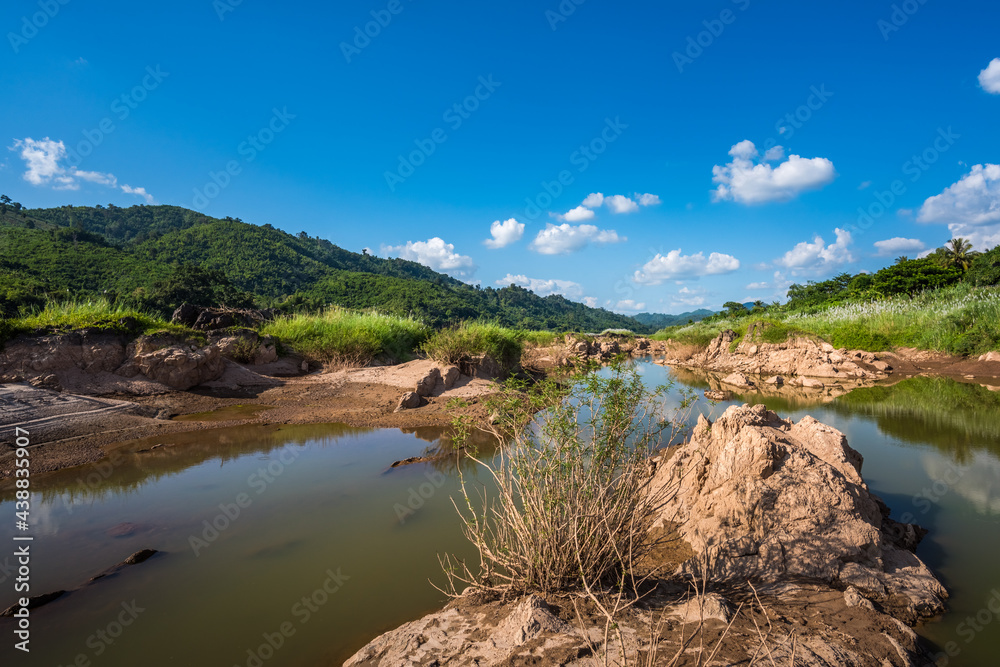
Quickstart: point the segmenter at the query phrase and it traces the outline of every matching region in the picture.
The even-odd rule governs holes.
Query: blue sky
[[[327,238],[341,247],[415,259],[468,281],[497,286],[513,282],[624,312],[680,312],[732,300],[781,299],[788,284],[881,267],[903,254],[913,257],[961,234],[983,249],[1000,243],[1000,46],[996,31],[1000,9],[992,2],[771,2],[740,0],[682,3],[613,3],[597,0],[485,3],[385,0],[333,3],[301,2],[279,8],[259,0],[205,0],[165,3],[10,0],[3,11],[2,84],[0,190],[27,206],[166,203]]]

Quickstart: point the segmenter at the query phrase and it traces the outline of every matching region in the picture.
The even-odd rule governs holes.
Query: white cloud
[[[850,232],[837,228],[835,232],[837,241],[827,246],[821,236],[815,235],[813,242],[801,242],[779,259],[775,260],[775,264],[796,272],[818,272],[847,263],[854,262],[854,258],[850,251],[850,247],[853,241]]]
[[[65,169],[59,164],[67,155],[65,147],[62,141],[56,142],[47,137],[42,140],[35,140],[29,137],[22,140],[16,140],[11,150],[20,149],[20,157],[25,161],[27,168],[23,178],[33,185],[39,186],[48,184],[65,173]]]
[[[520,240],[523,236],[525,225],[516,221],[516,219],[512,218],[505,221],[495,221],[491,224],[490,231],[493,238],[484,241],[484,245],[492,249],[497,249],[505,247]]]
[[[61,163],[67,158],[67,151],[63,142],[51,140],[48,136],[39,141],[29,137],[24,139],[16,140],[10,150],[17,151],[27,167],[23,179],[36,186],[49,186],[57,190],[79,190],[82,181],[113,188],[118,187],[118,180],[113,174],[94,171],[84,171],[72,166],[68,168]],[[153,197],[142,187],[134,188],[127,185],[121,187],[122,192],[142,196],[150,205],[154,202]]]
[[[955,222],[971,225],[981,225],[1000,222],[1000,165],[996,164],[974,165],[972,170],[957,182],[947,188],[940,194],[928,198],[921,207],[917,218],[919,222],[932,223],[948,223]]]
[[[611,308],[614,311],[623,312],[637,312],[644,311],[647,305],[643,302],[637,302],[631,299],[627,299],[625,300],[621,300],[614,304]],[[611,300],[606,303],[611,306]]]
[[[978,77],[979,83],[985,91],[995,94],[1000,94],[1000,58],[994,58],[985,69],[981,71]]]
[[[117,179],[113,174],[89,171],[83,171],[72,169],[72,176],[79,179],[98,184],[114,187],[117,185]]]
[[[546,296],[552,294],[560,294],[569,299],[578,300],[583,296],[583,289],[581,285],[575,282],[555,279],[543,279],[529,278],[524,275],[514,275],[509,273],[504,277],[494,282],[498,285],[503,286],[514,284],[529,290],[540,296]]]
[[[573,209],[562,215],[552,215],[560,220],[568,222],[580,222],[591,219],[595,217],[594,211],[582,205]]]
[[[415,242],[409,241],[403,246],[382,246],[382,253],[386,255],[395,255],[401,258],[417,262],[440,272],[446,273],[460,279],[466,279],[470,277],[476,272],[477,268],[471,257],[462,255],[455,252],[455,246],[438,237],[434,237],[425,242],[421,241]]]
[[[678,290],[678,292],[670,297],[670,307],[673,308],[679,306],[693,307],[705,305],[706,297],[707,291],[701,288],[692,288],[685,286]]]
[[[729,273],[739,269],[740,261],[731,255],[713,252],[706,258],[702,252],[693,255],[683,256],[680,248],[669,252],[665,255],[658,254],[633,275],[633,279],[636,283],[648,285],[658,285],[666,280],[675,279],[688,279],[708,275],[715,275]]]
[[[636,197],[640,206],[646,207],[661,204],[661,198],[657,195],[648,193],[642,194],[637,193]]]
[[[603,203],[604,199],[604,194],[597,192],[599,193],[592,193],[585,198],[582,205],[589,208],[596,208],[600,207]]]
[[[597,297],[587,296],[582,298],[582,302],[589,307],[596,308],[598,304]]]
[[[894,238],[878,241],[873,244],[877,251],[877,255],[881,257],[893,256],[902,253],[916,253],[925,249],[926,245],[918,239],[912,239],[900,237],[894,237]]]
[[[825,158],[803,158],[797,155],[790,155],[787,160],[773,167],[765,162],[769,159],[774,159],[775,149],[769,150],[761,162],[754,164],[753,159],[759,155],[752,141],[744,140],[732,146],[729,154],[734,159],[723,166],[713,166],[713,180],[718,186],[713,192],[713,201],[732,200],[746,204],[754,204],[790,200],[807,190],[818,189],[832,182],[836,176],[833,163]]]
[[[627,238],[621,237],[613,230],[602,230],[595,226],[584,224],[577,226],[564,223],[560,225],[547,224],[546,228],[539,232],[528,248],[538,253],[551,255],[572,253],[581,249],[590,243],[601,244],[624,242]]]
[[[1000,243],[1000,164],[973,165],[971,171],[941,193],[927,199],[921,207],[917,216],[917,222],[947,224],[952,237],[960,236],[969,239],[977,249],[985,249]]]
[[[785,156],[784,148],[780,144],[767,150],[762,158],[764,162],[778,161],[782,160]]]
[[[140,187],[134,188],[126,184],[121,186],[122,191],[127,194],[133,194],[141,197],[145,200],[147,204],[154,204],[155,200],[153,196],[147,192],[144,187]]]
[[[750,290],[763,290],[770,289],[771,285],[766,282],[752,282],[746,285],[745,289]]]
[[[872,185],[872,181],[870,180],[866,180],[859,184],[858,188],[856,189],[860,190],[864,190],[871,186]]]
[[[632,213],[639,210],[639,205],[630,198],[623,195],[613,195],[604,199],[604,202],[611,211],[616,214]]]

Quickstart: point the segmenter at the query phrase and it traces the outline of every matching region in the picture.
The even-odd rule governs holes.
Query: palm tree
[[[904,255],[904,256],[897,257],[895,261],[896,264],[901,264],[906,262],[910,260],[908,257]]]
[[[945,246],[946,260],[948,265],[953,267],[960,268],[963,272],[967,271],[972,260],[977,253],[972,253],[972,243],[961,237],[957,237],[950,240]]]

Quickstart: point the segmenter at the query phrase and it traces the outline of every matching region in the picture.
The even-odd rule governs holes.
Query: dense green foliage
[[[966,279],[973,284],[981,286],[1000,285],[1000,245],[975,258],[970,266]]]
[[[715,312],[707,309],[699,309],[694,311],[673,315],[657,313],[639,313],[632,318],[645,325],[654,329],[659,329],[671,326],[683,325],[692,322],[697,322],[705,318],[715,314]]]
[[[764,316],[752,313],[709,318],[693,325],[665,329],[654,335],[655,339],[705,345],[723,330],[731,329],[741,337],[755,321],[767,322],[763,335],[764,342],[779,342],[793,335],[806,335],[826,340],[836,347],[880,351],[896,347],[911,347],[936,350],[962,355],[973,355],[1000,348],[1000,288],[979,288],[965,282],[944,288],[926,291],[912,296],[906,294],[868,301],[848,301],[841,304],[798,310],[785,306],[768,308]]]
[[[78,207],[14,210],[12,204],[0,213],[0,247],[8,249],[0,261],[0,314],[9,318],[24,309],[37,308],[52,300],[105,298],[134,305],[167,316],[184,301],[198,305],[275,306],[287,312],[317,311],[336,306],[416,318],[435,327],[451,326],[465,320],[487,319],[512,328],[595,332],[612,327],[647,332],[643,325],[629,317],[571,302],[558,295],[541,297],[519,287],[479,289],[417,263],[349,252],[323,239],[285,233],[269,225],[255,226],[233,218],[217,219],[174,206]]]
[[[298,314],[281,318],[264,325],[262,333],[276,337],[302,355],[318,361],[352,365],[364,365],[381,356],[397,360],[406,360],[410,354],[429,334],[429,328],[414,319],[382,315],[377,313],[360,313],[337,308],[331,308],[320,314]]]

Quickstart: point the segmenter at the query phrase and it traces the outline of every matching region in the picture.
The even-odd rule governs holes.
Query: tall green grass
[[[365,365],[380,356],[388,356],[395,360],[405,360],[429,335],[430,329],[424,324],[414,319],[380,314],[376,312],[360,312],[334,307],[318,314],[298,314],[272,321],[262,327],[261,333],[273,336],[308,358],[324,362],[354,365]]]
[[[896,347],[912,347],[946,352],[958,355],[975,355],[1000,348],[1000,288],[977,288],[961,282],[953,286],[925,292],[914,297],[902,296],[863,302],[854,302],[831,307],[814,313],[791,313],[772,308],[766,316],[753,315],[715,320],[661,330],[652,337],[658,340],[672,339],[682,343],[705,345],[724,330],[731,329],[742,336],[752,322],[763,320],[771,325],[764,333],[766,342],[779,342],[793,335],[812,335],[829,342],[834,346],[878,352]]]
[[[423,344],[422,349],[429,357],[442,363],[453,364],[482,355],[488,355],[498,362],[504,369],[513,369],[520,361],[525,339],[530,335],[523,331],[505,328],[494,322],[470,321],[454,327],[437,331]],[[535,337],[540,340],[545,337]]]
[[[163,332],[186,337],[198,337],[197,333],[187,327],[171,323],[157,315],[135,307],[112,302],[106,299],[78,301],[49,302],[42,308],[33,310],[18,317],[5,319],[0,322],[0,341],[5,341],[19,334],[42,330],[57,332],[91,328],[132,335],[138,335]]]

